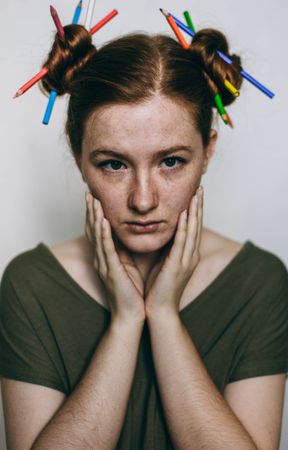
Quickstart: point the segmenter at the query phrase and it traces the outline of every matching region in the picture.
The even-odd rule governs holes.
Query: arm
[[[111,326],[103,337],[83,377],[75,389],[39,435],[30,450],[46,450],[50,449],[75,450],[80,448],[89,450],[97,445],[97,450],[105,450],[114,449],[117,443],[125,416],[128,400],[135,368],[139,344],[142,332],[143,324],[132,322],[121,322],[116,320],[111,322]]]
[[[211,379],[201,358],[179,316],[164,314],[163,310],[161,314],[151,316],[148,320],[154,362],[163,408],[174,445],[177,450],[207,449],[232,450],[259,450],[249,434],[220,393]]]

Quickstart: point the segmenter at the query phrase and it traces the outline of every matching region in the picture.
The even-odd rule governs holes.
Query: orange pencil
[[[177,38],[181,44],[183,48],[188,49],[190,46],[186,41],[179,29],[176,23],[173,18],[167,11],[160,8],[160,10],[162,13],[166,18],[168,22],[175,34]]]
[[[232,128],[234,128],[233,125],[232,121],[228,113],[227,112],[226,110],[226,114],[228,125]]]
[[[19,97],[23,94],[31,87],[42,78],[47,74],[48,70],[44,68],[30,80],[21,87],[20,87],[16,93],[13,98]],[[91,27],[90,34],[92,35],[101,28],[110,20],[116,15],[118,14],[118,10],[114,9],[106,16],[92,28]]]

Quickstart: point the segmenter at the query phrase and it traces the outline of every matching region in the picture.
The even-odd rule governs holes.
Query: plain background
[[[241,54],[243,68],[277,94],[272,101],[244,79],[240,97],[228,110],[235,125],[234,131],[218,120],[219,141],[216,154],[202,180],[205,193],[205,205],[204,226],[244,243],[247,239],[279,256],[288,266],[288,249],[287,242],[288,214],[286,197],[288,185],[287,123],[287,77],[288,63],[282,48],[288,41],[287,23],[288,5],[287,0],[246,0],[234,3],[223,0],[202,0],[197,2],[164,0],[160,3],[150,0],[108,0],[101,2],[96,0],[93,25],[116,7],[120,14],[95,35],[93,41],[99,48],[106,42],[127,32],[138,31],[172,33],[165,19],[159,11],[159,7],[166,9],[184,21],[182,14],[185,9],[189,10],[196,28],[213,27],[223,31],[230,40],[231,53]],[[50,245],[70,239],[83,233],[85,220],[85,186],[68,149],[64,133],[64,125],[67,96],[57,100],[49,126],[41,124],[47,101],[36,85],[20,98],[11,100],[17,89],[39,71],[50,49],[55,27],[49,13],[50,0],[10,0],[1,2],[0,54],[1,70],[0,134],[1,142],[0,190],[1,202],[1,238],[0,268],[1,274],[10,260],[18,254],[34,247],[40,242]],[[77,0],[52,0],[64,25],[71,23]],[[288,449],[288,404],[287,393],[280,450]],[[5,450],[5,442],[3,420],[0,415],[0,449]],[[84,6],[80,23],[85,19],[88,0],[84,0]]]

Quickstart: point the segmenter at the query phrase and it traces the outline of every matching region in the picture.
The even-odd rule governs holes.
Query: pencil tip
[[[18,90],[13,97],[13,99],[18,97],[23,94],[22,93],[22,92]]]
[[[165,10],[161,8],[159,8],[162,14],[166,16],[167,17],[168,16],[168,12]]]

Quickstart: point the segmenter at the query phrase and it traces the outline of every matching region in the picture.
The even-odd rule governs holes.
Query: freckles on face
[[[86,123],[82,148],[81,170],[93,195],[100,200],[105,215],[115,228],[121,228],[121,222],[137,220],[162,220],[167,223],[168,228],[178,220],[178,216],[181,211],[189,206],[190,201],[200,182],[203,166],[204,156],[201,135],[194,127],[192,114],[185,105],[162,96],[155,96],[151,100],[135,105],[124,104],[101,107],[92,114]],[[103,150],[112,150],[124,156],[118,156],[108,155],[103,153],[92,159],[91,155],[94,149]],[[154,157],[160,150],[177,148],[181,149],[158,158]],[[177,158],[183,159],[186,163],[181,163]],[[98,166],[105,161],[106,165],[102,167]]]

